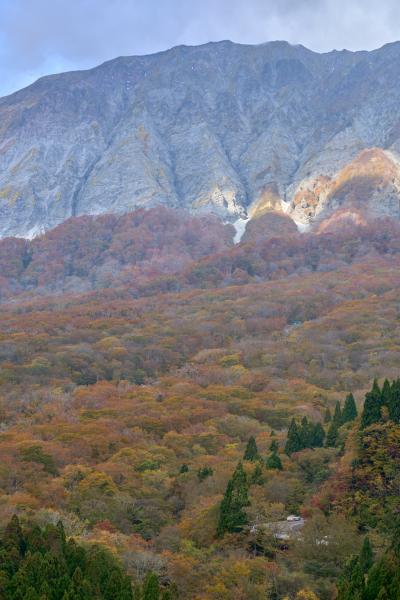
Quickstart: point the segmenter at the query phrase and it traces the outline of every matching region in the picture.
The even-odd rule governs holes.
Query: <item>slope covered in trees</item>
[[[363,226],[350,226],[319,235],[275,230],[267,222],[266,229],[253,236],[250,232],[241,244],[233,245],[234,228],[212,216],[194,217],[185,212],[159,207],[149,210],[139,210],[123,216],[109,215],[73,218],[43,235],[31,241],[14,238],[0,239],[0,302],[21,301],[53,295],[91,293],[100,290],[116,297],[134,298],[195,289],[211,289],[276,280],[283,280],[292,275],[305,276],[310,273],[334,271],[353,264],[377,264],[381,259],[386,265],[396,263],[400,250],[400,224],[389,219],[380,219]]]
[[[353,555],[359,553],[368,532],[376,561],[391,553],[390,515],[397,510],[399,427],[397,413],[400,346],[398,237],[383,223],[338,234],[263,240],[232,246],[229,227],[189,217],[184,228],[168,213],[170,237],[155,216],[144,212],[137,216],[121,217],[127,239],[119,246],[117,230],[105,216],[90,222],[110,237],[100,251],[76,236],[77,220],[64,225],[62,253],[55,259],[61,229],[31,243],[38,247],[23,264],[3,255],[6,294],[0,307],[0,530],[14,515],[43,529],[62,520],[67,535],[83,546],[97,544],[112,551],[135,586],[198,600],[332,599]],[[112,275],[111,284],[78,294],[80,285],[106,264]],[[182,260],[163,281],[155,262],[181,254]],[[288,534],[287,516],[303,517],[301,536]],[[133,231],[144,233],[144,258],[136,255]],[[65,275],[66,257],[72,257],[74,275]],[[24,281],[26,273],[42,277],[40,284]],[[216,253],[206,257],[209,240],[214,240]],[[9,249],[26,242],[6,239]],[[185,238],[186,224],[198,242]],[[122,280],[135,264],[135,278]],[[68,279],[72,292],[59,294]],[[69,277],[81,280],[77,288]]]
[[[0,239],[0,302],[20,295],[26,297],[73,292],[81,292],[110,287],[129,287],[133,291],[157,277],[162,279],[181,271],[194,260],[226,249],[233,245],[234,227],[222,223],[211,215],[195,218],[186,213],[159,207],[148,211],[140,210],[123,216],[107,215],[88,217],[72,218],[46,234],[31,241],[13,238]]]

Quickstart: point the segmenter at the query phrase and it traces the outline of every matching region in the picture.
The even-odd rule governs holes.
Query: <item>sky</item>
[[[400,38],[400,0],[0,0],[0,97],[29,84],[42,75],[76,69],[89,68],[116,56],[153,53],[181,44],[191,45],[226,39],[236,42],[254,44],[275,40],[285,40],[295,44],[300,44],[319,52],[346,48],[350,50],[373,49]]]

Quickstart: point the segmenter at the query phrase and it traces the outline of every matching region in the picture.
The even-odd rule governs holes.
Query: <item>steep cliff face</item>
[[[400,87],[400,44],[391,44],[373,52],[333,52],[321,55],[281,41],[250,47],[223,41],[198,47],[180,47],[152,56],[118,58],[91,70],[47,77],[0,101],[0,235],[31,236],[76,215],[121,212],[160,204],[200,212],[212,211],[232,221],[266,207],[283,210],[303,226],[333,212],[335,203],[346,196],[342,188],[339,195],[331,181],[366,148],[381,148],[389,152],[384,157],[395,165],[400,147],[400,119],[398,111]],[[376,186],[375,206],[385,205],[385,213],[399,215],[386,196],[397,199],[397,184]]]
[[[327,225],[345,219],[360,223],[372,218],[394,217],[400,219],[400,166],[397,158],[393,153],[377,148],[372,148],[361,152],[357,157],[332,176],[325,175],[308,178],[301,182],[298,186],[289,210],[292,217],[300,225],[306,227],[312,225],[317,226],[323,232]]]

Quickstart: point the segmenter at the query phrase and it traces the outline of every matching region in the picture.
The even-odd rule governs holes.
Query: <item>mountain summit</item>
[[[23,90],[0,100],[0,235],[33,236],[72,217],[85,214],[120,213],[160,204],[197,212],[215,212],[230,222],[272,210],[283,211],[302,227],[319,226],[339,209],[358,219],[373,214],[399,217],[399,190],[400,120],[398,111],[400,88],[400,43],[390,44],[375,51],[318,53],[280,41],[256,46],[240,45],[227,41],[194,47],[182,46],[151,56],[117,58],[94,69],[45,77]]]

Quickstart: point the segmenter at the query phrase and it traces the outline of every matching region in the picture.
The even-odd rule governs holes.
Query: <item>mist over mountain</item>
[[[400,43],[389,44],[373,52],[333,52],[321,54],[280,41],[251,47],[226,41],[195,47],[180,46],[156,55],[118,58],[93,69],[44,77],[25,89],[0,100],[0,234],[30,237],[53,227],[72,216],[128,212],[140,207],[163,205],[201,213],[212,212],[231,222],[271,210],[283,211],[302,227],[325,227],[324,222],[338,216],[359,221],[372,216],[400,217],[399,194],[400,119],[397,108],[400,89]]]

